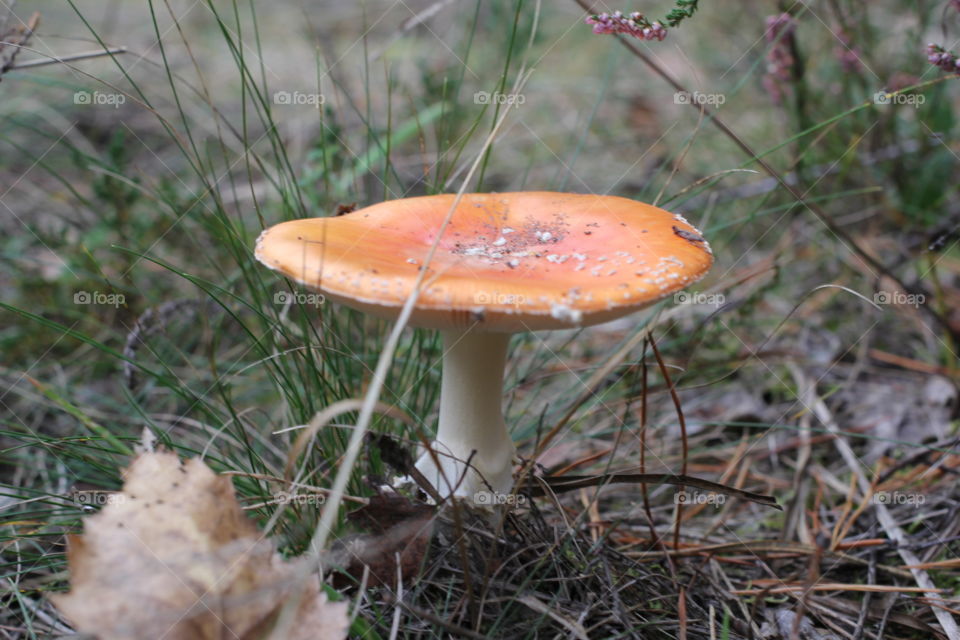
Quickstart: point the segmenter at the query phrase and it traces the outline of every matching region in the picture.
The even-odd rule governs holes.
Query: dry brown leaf
[[[431,506],[411,501],[401,496],[388,494],[371,497],[367,505],[349,513],[347,519],[377,533],[349,536],[341,539],[327,554],[327,563],[341,567],[353,580],[337,573],[332,573],[331,582],[335,588],[346,587],[360,582],[365,568],[369,570],[368,586],[396,586],[398,568],[406,585],[418,575],[433,533],[433,518],[437,509]]]
[[[387,493],[373,496],[369,498],[367,504],[348,513],[347,519],[375,532],[382,533],[395,526],[413,520],[430,519],[436,514],[436,508],[427,504],[416,502],[396,494]]]
[[[167,640],[201,640],[227,638],[246,640],[265,638],[289,593],[298,564],[284,561],[243,512],[236,499],[230,478],[214,474],[199,458],[183,462],[173,453],[159,452],[139,455],[125,472],[124,488],[98,513],[86,519],[83,535],[68,538],[68,557],[72,586],[70,593],[54,596],[54,604],[79,630],[105,640],[137,638],[163,638]],[[328,602],[315,576],[307,581],[290,639],[331,640],[345,638],[349,624],[346,602]]]

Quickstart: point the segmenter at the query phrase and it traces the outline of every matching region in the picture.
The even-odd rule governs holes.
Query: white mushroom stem
[[[512,470],[515,448],[506,428],[502,411],[503,376],[510,334],[478,331],[442,331],[444,346],[439,421],[434,450],[440,464],[438,468],[429,452],[423,452],[416,465],[444,498],[452,494],[481,504],[488,500],[486,496],[476,499],[477,491],[508,493],[513,485]],[[465,463],[469,458],[472,469],[468,469]]]

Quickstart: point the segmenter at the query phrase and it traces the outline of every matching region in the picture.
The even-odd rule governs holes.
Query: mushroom
[[[644,203],[619,197],[545,192],[464,194],[438,242],[436,236],[457,197],[451,194],[408,198],[379,203],[338,217],[302,219],[279,224],[264,231],[257,240],[255,255],[262,263],[305,286],[321,291],[326,298],[388,319],[396,319],[417,282],[421,268],[428,269],[408,324],[442,331],[444,348],[439,416],[434,452],[424,452],[415,465],[443,496],[474,498],[479,491],[510,492],[515,448],[507,430],[501,407],[504,369],[510,335],[517,332],[583,327],[615,319],[647,306],[700,279],[713,263],[711,249],[698,231],[678,215]],[[438,246],[428,266],[422,263],[435,241]]]

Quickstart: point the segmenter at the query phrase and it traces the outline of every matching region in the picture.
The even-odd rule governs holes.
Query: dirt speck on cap
[[[695,244],[705,244],[706,242],[704,238],[700,235],[680,228],[676,226],[672,227],[674,233],[681,238]]]

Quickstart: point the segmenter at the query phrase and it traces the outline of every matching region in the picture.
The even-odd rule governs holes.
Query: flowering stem
[[[666,35],[666,28],[658,21],[651,22],[637,11],[626,15],[619,11],[611,13],[604,13],[589,15],[584,22],[593,26],[593,32],[597,34],[625,34],[643,40],[655,40],[662,41]]]
[[[940,46],[933,43],[927,44],[927,58],[930,63],[948,72],[960,72],[960,59],[956,55]]]

